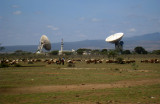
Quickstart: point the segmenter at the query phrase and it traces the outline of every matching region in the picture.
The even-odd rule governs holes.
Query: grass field
[[[68,67],[66,62],[64,66],[60,65],[53,64],[49,65],[45,63],[39,62],[33,64],[21,63],[22,67],[16,67],[0,68],[0,104],[78,104],[82,104],[80,103],[87,104],[126,104],[160,104],[160,63],[140,63],[140,58],[135,58],[136,60],[137,70],[134,69],[132,64],[117,64],[113,63],[105,64],[107,63],[97,64],[87,64],[84,62],[76,62],[75,67]],[[147,56],[143,58],[147,60]],[[135,56],[129,56],[132,58]]]

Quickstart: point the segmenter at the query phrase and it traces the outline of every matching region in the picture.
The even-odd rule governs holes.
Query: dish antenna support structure
[[[36,53],[42,53],[43,48],[48,51],[52,50],[51,49],[51,44],[47,36],[46,35],[42,35],[40,39],[40,44],[39,45]]]
[[[122,52],[123,50],[123,46],[124,42],[122,41],[120,41],[124,35],[124,33],[116,33],[112,35],[111,35],[108,37],[107,37],[105,41],[110,43],[115,44],[115,49],[118,51]]]

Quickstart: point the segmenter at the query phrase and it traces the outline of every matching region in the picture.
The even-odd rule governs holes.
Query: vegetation
[[[109,59],[110,58],[112,57],[114,59],[118,54],[119,53],[115,50],[109,50],[107,55]]]
[[[3,68],[8,67],[10,66],[6,63],[0,63],[0,68]]]
[[[137,70],[138,69],[138,65],[135,63],[134,63],[131,65],[133,70]]]
[[[102,55],[107,55],[108,50],[106,49],[102,49],[101,52]]]
[[[119,64],[125,64],[123,62],[123,58],[121,57],[117,57],[116,60],[117,60]]]
[[[129,50],[125,50],[121,53],[124,54],[131,54],[131,51]]]
[[[56,50],[55,51],[51,51],[50,54],[53,55],[58,55],[58,52],[60,51]]]
[[[134,50],[136,53],[141,54],[147,54],[148,53],[143,47],[139,46],[137,47],[135,47]]]
[[[76,51],[78,55],[82,55],[84,52],[91,52],[91,49],[79,48],[81,49],[79,49]]]
[[[153,52],[151,53],[155,54],[160,55],[160,50],[153,50]]]
[[[13,53],[11,54],[16,55],[28,55],[33,53],[21,50],[17,50]]]

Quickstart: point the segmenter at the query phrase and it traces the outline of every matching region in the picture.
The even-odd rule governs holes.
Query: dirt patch
[[[17,88],[0,88],[0,93],[3,94],[21,94],[38,93],[52,92],[63,91],[71,91],[88,90],[102,89],[111,88],[120,88],[134,86],[146,85],[150,85],[160,83],[160,79],[147,79],[143,80],[135,81],[128,80],[130,81],[120,81],[115,83],[107,84],[89,84],[73,85],[58,85],[42,86],[31,87]]]

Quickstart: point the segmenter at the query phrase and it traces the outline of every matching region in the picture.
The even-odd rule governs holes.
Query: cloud
[[[13,12],[14,15],[20,15],[22,12],[18,10],[18,11]]]
[[[18,8],[20,6],[16,5],[12,5],[12,8]]]
[[[130,27],[129,32],[135,32],[137,30],[135,28],[131,28]]]
[[[93,22],[99,22],[100,20],[101,19],[93,18],[90,20]]]
[[[46,27],[54,31],[59,30],[59,28],[57,27],[51,26],[53,25],[49,25]]]

